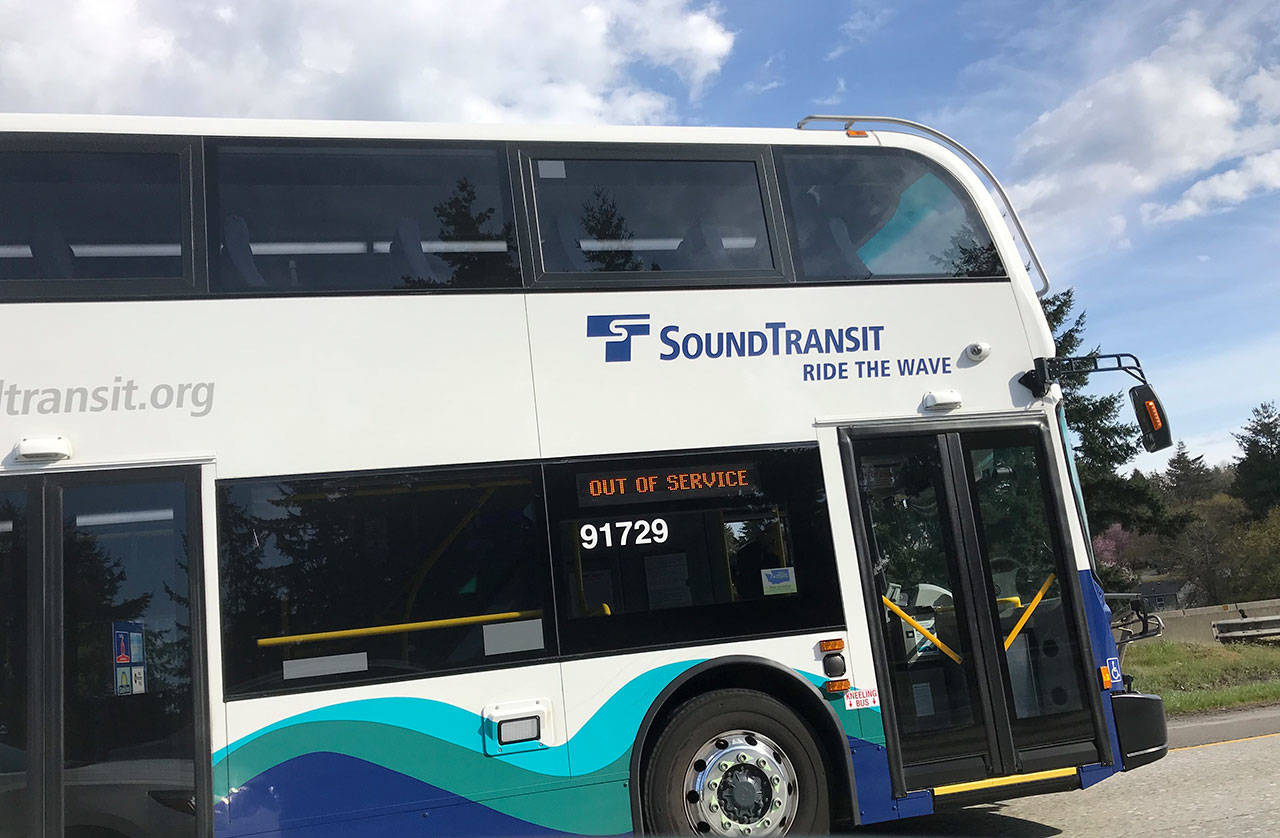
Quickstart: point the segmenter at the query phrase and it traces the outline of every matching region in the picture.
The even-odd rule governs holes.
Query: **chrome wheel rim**
[[[799,789],[796,782],[796,773],[789,758],[773,740],[756,732],[737,730],[722,733],[706,742],[694,752],[684,776],[685,810],[694,832],[727,836],[774,836],[786,834],[792,824],[798,803]]]

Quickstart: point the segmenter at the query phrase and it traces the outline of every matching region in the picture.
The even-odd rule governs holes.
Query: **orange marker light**
[[[1102,666],[1100,669],[1100,673],[1103,689],[1110,690],[1112,685],[1112,681],[1110,671],[1108,666]]]
[[[1163,426],[1159,413],[1154,401],[1148,399],[1145,403],[1145,407],[1152,424],[1152,431],[1159,431]]]
[[[851,689],[851,682],[848,679],[830,680],[825,683],[825,690],[830,693],[845,692]]]
[[[823,640],[819,642],[819,650],[824,653],[833,652],[837,652],[843,650],[845,645],[843,639],[834,639],[830,640]]]
[[[848,137],[857,138],[863,138],[867,136],[867,132],[862,130],[847,129],[846,133]]]

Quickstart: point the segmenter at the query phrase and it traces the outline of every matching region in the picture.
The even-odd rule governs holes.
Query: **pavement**
[[[1013,799],[860,830],[855,834],[978,836],[1011,836],[1015,838],[1046,838],[1050,836],[1090,836],[1104,834],[1240,838],[1280,835],[1280,706],[1183,717],[1169,723],[1171,751],[1164,759],[1129,773],[1119,774],[1087,790]]]
[[[1256,736],[1280,731],[1280,705],[1264,707],[1199,714],[1174,718],[1168,722],[1169,744],[1171,749]]]

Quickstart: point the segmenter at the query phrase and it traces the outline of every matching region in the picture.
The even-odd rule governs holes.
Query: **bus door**
[[[1086,644],[1075,570],[1066,552],[1063,503],[1055,485],[1046,429],[1038,424],[910,435],[843,429],[842,448],[854,517],[889,754],[897,792],[1098,762],[1104,752],[1101,713]]]
[[[197,733],[205,727],[196,699],[203,691],[192,663],[199,660],[192,616],[198,613],[201,542],[196,467],[0,477],[0,836],[38,835],[151,836],[194,834],[197,830],[197,789],[207,785],[207,771],[196,773]]]

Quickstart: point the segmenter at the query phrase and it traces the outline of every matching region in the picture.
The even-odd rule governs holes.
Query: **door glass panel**
[[[1006,676],[1015,744],[1020,747],[1092,738],[1092,723],[1085,698],[1080,646],[1071,621],[1070,602],[1064,593],[1063,573],[1068,571],[1059,559],[1049,513],[1047,476],[1041,463],[1037,432],[1020,430],[963,436],[980,548],[985,559],[989,582],[989,601],[1004,650]]]
[[[859,488],[869,526],[878,607],[891,675],[891,695],[898,722],[904,763],[987,753],[986,729],[978,691],[967,607],[959,585],[960,567],[948,510],[938,445],[933,437],[860,443],[857,461]]]
[[[135,834],[175,835],[194,831],[194,742],[188,566],[189,552],[185,486],[180,480],[66,487],[62,495],[65,657],[64,744],[65,823],[70,834],[106,825],[136,825]]]
[[[20,835],[27,820],[27,712],[29,672],[27,664],[27,553],[26,540],[27,496],[24,491],[0,492],[0,836]]]

